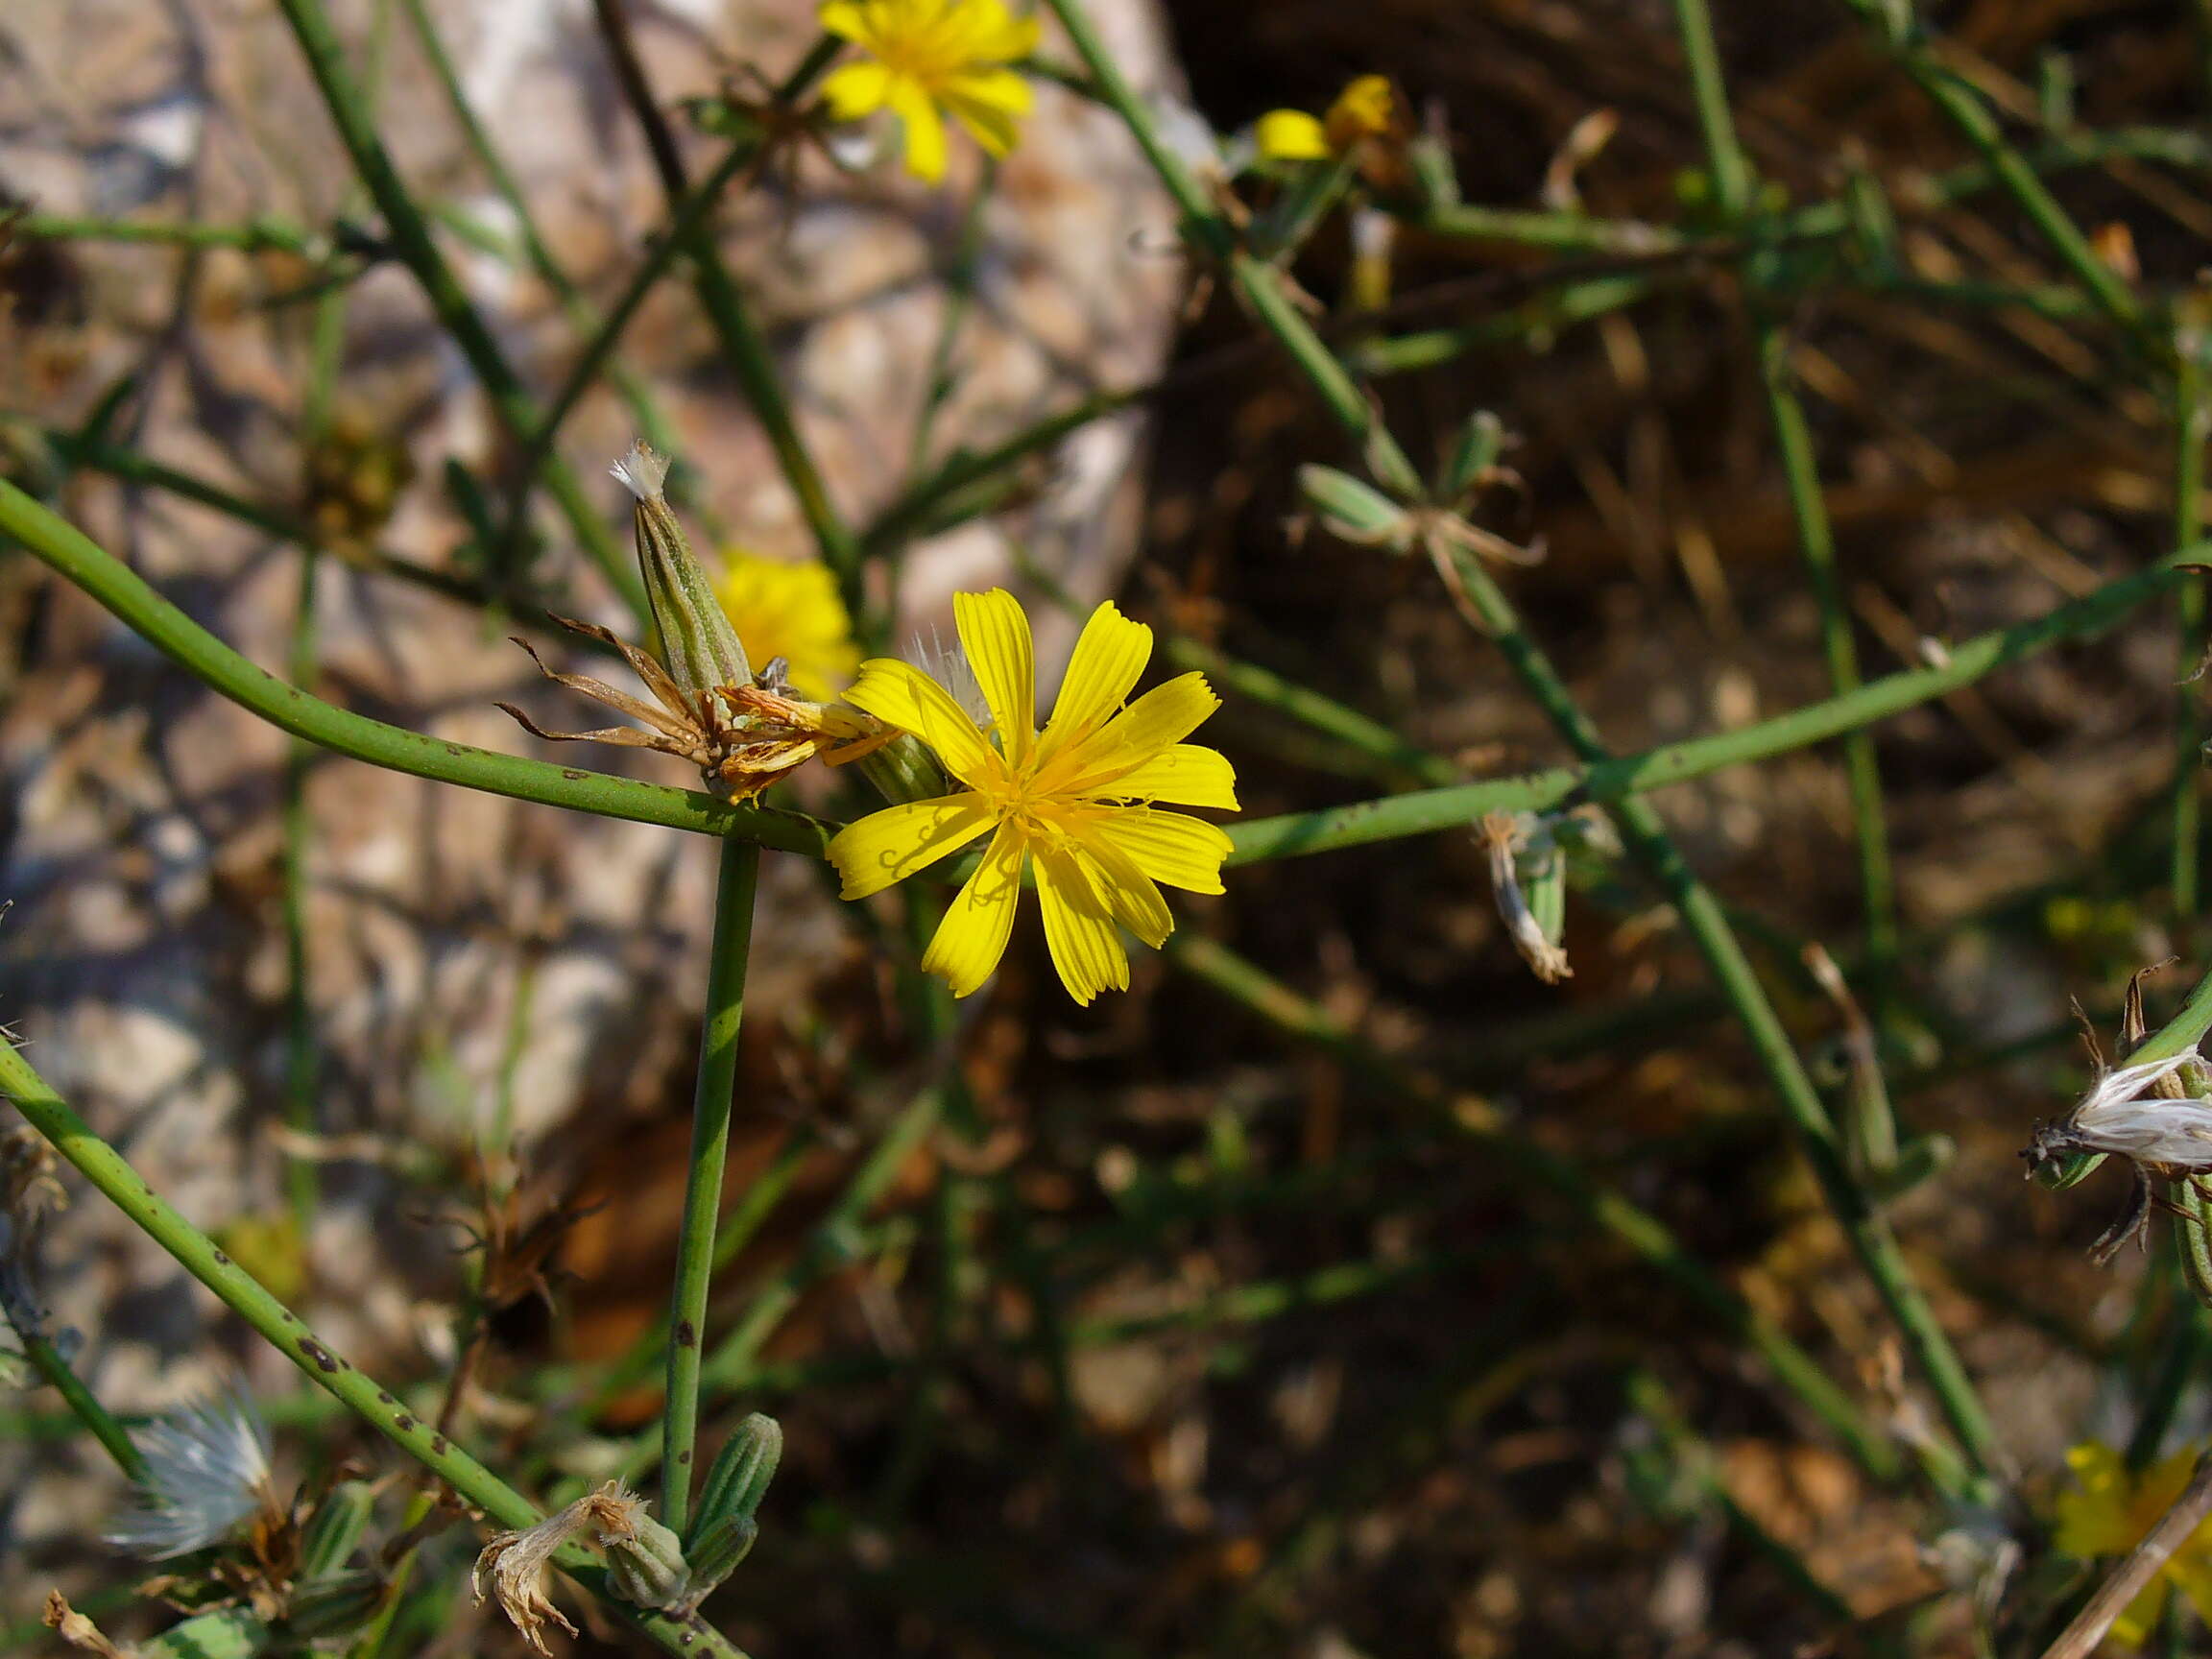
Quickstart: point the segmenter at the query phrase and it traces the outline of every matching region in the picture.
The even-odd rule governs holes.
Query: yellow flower
[[[735,629],[750,661],[761,667],[777,656],[787,659],[789,685],[806,700],[827,703],[839,695],[858,672],[861,655],[852,637],[850,621],[831,572],[818,562],[793,563],[763,558],[735,549],[725,549],[714,584],[715,594]]]
[[[2190,1479],[2199,1454],[2189,1447],[2136,1475],[2130,1473],[2119,1452],[2093,1440],[2073,1448],[2066,1456],[2080,1485],[2058,1496],[2055,1544],[2062,1551],[2080,1558],[2128,1554],[2176,1502]],[[2178,1587],[2202,1619],[2212,1622],[2212,1527],[2200,1527],[2163,1565],[2157,1577],[2132,1601],[2113,1625],[2113,1634],[2128,1645],[2140,1646],[2158,1622],[2171,1587]]]
[[[1255,142],[1262,156],[1271,160],[1324,160],[1346,154],[1359,139],[1389,136],[1397,118],[1397,100],[1387,78],[1379,74],[1358,77],[1347,85],[1322,118],[1294,109],[1278,109],[1262,115],[1255,127]]]
[[[1174,926],[1156,882],[1204,894],[1223,892],[1218,871],[1231,844],[1220,829],[1186,814],[1155,810],[1157,802],[1236,810],[1233,768],[1220,753],[1181,741],[1219,706],[1202,674],[1187,673],[1122,707],[1151,655],[1152,632],[1102,603],[1077,641],[1053,715],[1041,735],[1034,730],[1034,650],[1027,618],[1011,594],[996,589],[954,597],[958,633],[990,715],[987,725],[920,669],[891,659],[868,661],[847,701],[926,742],[964,791],[878,812],[848,826],[829,846],[849,901],[874,894],[991,833],[983,858],[949,909],[922,961],[961,998],[974,993],[996,968],[1007,945],[1025,864],[1033,860],[1047,946],[1061,979],[1079,1004],[1107,988],[1127,989],[1128,964],[1117,925],[1157,949]]]
[[[1006,156],[1017,140],[1016,120],[1030,108],[1030,87],[1005,64],[1029,57],[1038,43],[1039,26],[1033,18],[1015,18],[1000,0],[829,0],[818,12],[823,29],[858,46],[871,57],[837,68],[822,86],[834,117],[851,122],[886,107],[899,116],[904,131],[906,165],[919,178],[933,184],[944,176],[947,153],[943,115],[954,117],[994,157]]]

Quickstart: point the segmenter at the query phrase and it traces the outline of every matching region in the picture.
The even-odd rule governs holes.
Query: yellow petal
[[[949,103],[959,102],[986,108],[1010,116],[1026,115],[1032,108],[1033,97],[1031,85],[1014,71],[1001,68],[971,70],[953,77],[946,84],[945,92]]]
[[[968,9],[974,19],[969,44],[970,55],[975,60],[1009,61],[1026,58],[1035,51],[1041,36],[1041,25],[1035,17],[1016,18],[1005,7],[993,0],[978,0]]]
[[[933,102],[920,85],[902,77],[893,77],[887,100],[902,123],[905,142],[905,161],[909,171],[926,183],[935,184],[943,180],[947,162],[947,140],[942,119]]]
[[[1111,793],[1130,800],[1215,808],[1232,811],[1240,809],[1235,792],[1235,771],[1230,761],[1217,751],[1195,744],[1178,744],[1157,758],[1144,762],[1114,781]]]
[[[1104,809],[1085,828],[1085,845],[1105,844],[1128,858],[1144,877],[1187,891],[1214,894],[1224,892],[1220,878],[1221,864],[1232,849],[1230,839],[1216,827],[1184,814],[1135,807]]]
[[[2201,1619],[2212,1623],[2212,1562],[2206,1558],[2202,1528],[2183,1544],[2170,1559],[2163,1570],[2166,1578],[2178,1587]]]
[[[1255,127],[1255,142],[1261,156],[1271,160],[1307,160],[1327,159],[1330,154],[1322,123],[1312,115],[1299,110],[1278,109],[1262,115]]]
[[[2127,1553],[2141,1536],[2129,1519],[2128,1503],[2129,1479],[2119,1452],[2092,1440],[2072,1448],[2066,1456],[2080,1485],[2057,1493],[2054,1543],[2062,1552],[2081,1558]]]
[[[1124,810],[1079,807],[1052,810],[1046,816],[1065,835],[1067,851],[1080,867],[1091,888],[1112,917],[1152,949],[1158,949],[1173,929],[1173,918],[1151,877],[1131,851],[1106,833],[1108,821]]]
[[[1194,672],[1177,677],[1144,694],[1093,734],[1071,744],[1055,758],[1049,787],[1051,793],[1076,796],[1117,793],[1119,781],[1142,764],[1165,756],[1220,706],[1202,674]]]
[[[1064,850],[1047,851],[1041,846],[1036,851],[1036,876],[1048,950],[1064,985],[1076,1003],[1087,1005],[1101,990],[1128,988],[1128,962],[1109,906],[1078,860]]]
[[[865,7],[848,0],[829,0],[818,9],[819,25],[827,33],[848,40],[873,45],[874,31]]]
[[[873,894],[956,852],[991,827],[995,815],[972,793],[891,806],[850,824],[831,840],[827,852],[842,878],[841,899],[854,900]]]
[[[923,957],[922,969],[945,979],[956,998],[965,998],[978,989],[994,971],[1004,953],[1018,903],[1024,841],[1011,826],[1001,826],[977,867],[949,908]]]
[[[842,65],[826,78],[822,89],[833,118],[842,121],[857,120],[882,108],[889,101],[893,73],[880,61],[863,60]]]
[[[1017,767],[1026,759],[1034,737],[1034,647],[1029,623],[1019,602],[1001,588],[983,593],[955,593],[953,600],[955,621],[966,656],[995,720],[1002,752]]]
[[[958,88],[948,88],[943,95],[945,108],[989,155],[999,159],[1010,154],[1019,140],[1020,132],[1015,118],[1000,108],[967,98]]]
[[[1054,709],[1038,749],[1041,761],[1094,732],[1118,711],[1135,685],[1151,654],[1153,636],[1148,626],[1127,619],[1110,601],[1096,607],[1076,642]]]
[[[924,672],[897,659],[872,659],[861,664],[859,677],[843,700],[889,724],[911,733],[926,743],[955,779],[973,787],[995,760],[976,725],[945,689]]]

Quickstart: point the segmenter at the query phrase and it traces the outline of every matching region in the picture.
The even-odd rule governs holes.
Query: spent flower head
[[[819,562],[798,563],[770,559],[733,548],[724,551],[713,589],[751,660],[765,664],[783,659],[790,686],[802,697],[826,704],[839,695],[857,672],[861,657],[832,572]]]
[[[848,701],[924,740],[960,788],[957,793],[893,806],[849,825],[829,847],[849,901],[873,894],[990,835],[982,859],[949,908],[922,961],[963,998],[982,986],[1006,949],[1025,867],[1033,867],[1048,949],[1064,985],[1079,1004],[1130,981],[1120,927],[1156,949],[1174,927],[1158,884],[1211,894],[1223,891],[1218,872],[1231,845],[1220,829],[1186,814],[1157,810],[1157,802],[1235,810],[1234,769],[1218,752],[1181,741],[1219,706],[1202,675],[1188,673],[1122,707],[1151,655],[1151,631],[1102,603],[1077,641],[1054,713],[1041,734],[1034,726],[1035,652],[1027,617],[1010,593],[996,589],[953,600],[960,639],[991,717],[980,721],[939,683],[906,662],[881,658],[866,662]]]
[[[2066,1454],[2078,1483],[2056,1498],[2055,1542],[2061,1551],[2081,1558],[2127,1555],[2172,1507],[2188,1484],[2199,1455],[2197,1448],[2186,1448],[2140,1472],[2130,1472],[2119,1452],[2098,1441],[2087,1441]],[[2171,1591],[2178,1588],[2202,1619],[2212,1622],[2212,1525],[2194,1531],[2160,1567],[2158,1574],[2115,1621],[2111,1633],[2124,1643],[2139,1647],[2158,1623]]]
[[[235,1389],[184,1406],[158,1417],[132,1435],[146,1466],[133,1510],[117,1521],[105,1535],[107,1543],[155,1560],[179,1556],[228,1540],[256,1516],[280,1512],[271,1475],[268,1433],[250,1399]]]
[[[597,741],[676,755],[699,767],[709,790],[724,800],[745,801],[816,755],[832,765],[859,758],[887,742],[891,733],[868,716],[842,706],[825,706],[795,695],[775,669],[756,675],[720,599],[662,494],[668,461],[638,444],[612,470],[634,496],[637,549],[660,649],[653,655],[593,624],[557,615],[553,620],[612,649],[627,662],[653,695],[650,703],[589,677],[554,672],[520,639],[547,677],[633,717],[646,729],[621,727],[571,733],[543,730],[513,704],[498,705],[533,734],[552,740]]]
[[[830,0],[818,10],[822,28],[860,48],[866,57],[837,68],[824,81],[823,93],[835,119],[851,122],[888,108],[902,125],[906,166],[930,184],[942,180],[948,163],[944,118],[950,114],[995,158],[1008,155],[1018,138],[1017,121],[1031,108],[1031,88],[1009,65],[1030,56],[1038,43],[1039,26],[1034,19],[1015,17],[1000,0]]]
[[[574,1636],[578,1631],[543,1594],[542,1575],[556,1553],[572,1539],[589,1532],[604,1550],[635,1537],[644,1517],[644,1503],[614,1479],[530,1527],[498,1532],[490,1539],[471,1571],[471,1593],[479,1605],[485,1598],[484,1577],[490,1575],[493,1596],[534,1651],[549,1655],[542,1629],[549,1621]]]

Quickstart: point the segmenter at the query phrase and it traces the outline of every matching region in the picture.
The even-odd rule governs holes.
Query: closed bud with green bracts
[[[603,1533],[599,1539],[606,1553],[611,1587],[617,1596],[639,1606],[668,1611],[684,1605],[691,1579],[678,1537],[668,1527],[640,1513],[632,1518],[629,1535]]]
[[[312,1580],[342,1570],[357,1546],[374,1508],[374,1493],[369,1482],[350,1480],[339,1483],[325,1497],[306,1524],[301,1542],[299,1577]]]
[[[733,1519],[752,1521],[776,1473],[782,1447],[782,1433],[777,1421],[762,1413],[752,1413],[738,1426],[711,1465],[698,1498],[689,1536],[694,1543],[705,1540],[721,1523]]]
[[[903,805],[942,797],[953,789],[928,748],[909,733],[901,733],[853,763],[866,781],[890,805]]]
[[[746,1557],[757,1537],[757,1523],[748,1516],[728,1516],[713,1525],[695,1529],[693,1540],[685,1553],[690,1575],[689,1598],[694,1605],[724,1581]]]
[[[1460,425],[1441,474],[1437,495],[1440,500],[1459,504],[1490,481],[1503,458],[1507,437],[1501,419],[1489,410],[1478,410]]]
[[[1334,537],[1356,545],[1382,546],[1403,553],[1410,547],[1415,527],[1411,513],[1368,485],[1335,469],[1308,463],[1299,468],[1298,480],[1302,503]]]
[[[339,1636],[361,1628],[381,1612],[393,1589],[391,1580],[370,1570],[355,1569],[308,1579],[293,1587],[281,1626],[286,1634],[302,1641]]]
[[[636,497],[634,516],[636,549],[657,634],[660,659],[680,690],[691,697],[721,688],[747,685],[753,679],[747,657],[708,574],[691,550],[684,531],[662,493],[669,461],[639,443],[612,470]]]

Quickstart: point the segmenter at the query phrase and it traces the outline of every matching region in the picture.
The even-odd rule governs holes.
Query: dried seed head
[[[659,655],[674,683],[688,698],[751,682],[752,674],[744,650],[706,571],[693,553],[683,529],[662,493],[670,461],[638,443],[611,470],[636,497],[634,512],[635,545],[659,639]]]
[[[156,1560],[177,1557],[228,1540],[257,1515],[280,1513],[272,1479],[267,1431],[249,1397],[236,1391],[192,1403],[154,1420],[132,1437],[147,1466],[134,1507],[105,1534],[108,1544]]]

